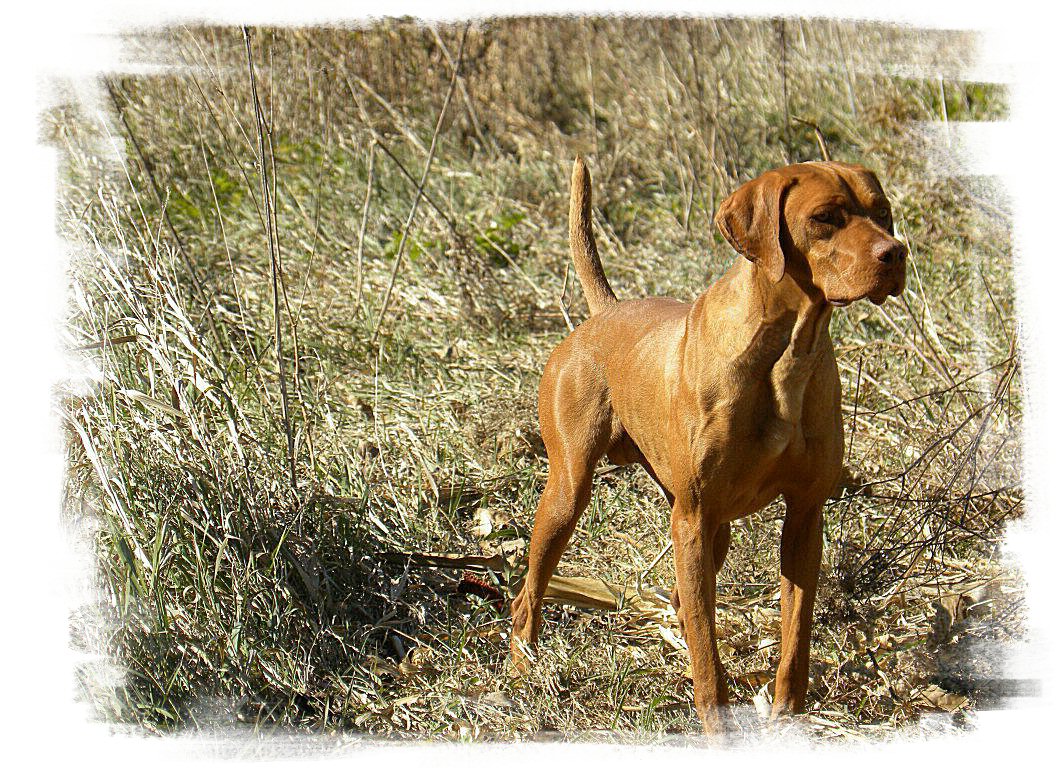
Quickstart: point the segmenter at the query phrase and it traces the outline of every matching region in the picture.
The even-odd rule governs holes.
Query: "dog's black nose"
[[[887,265],[892,265],[904,261],[907,254],[907,248],[903,243],[896,241],[886,241],[875,248],[875,255],[878,261]]]

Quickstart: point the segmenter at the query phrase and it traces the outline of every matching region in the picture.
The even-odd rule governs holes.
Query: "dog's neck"
[[[752,262],[740,258],[706,293],[717,294],[715,304],[729,308],[723,315],[702,313],[700,320],[701,330],[707,340],[723,336],[740,345],[740,349],[729,350],[732,356],[747,358],[748,364],[773,363],[785,352],[796,358],[819,353],[830,345],[829,328],[832,307],[819,290],[796,279],[790,272],[785,272],[781,280],[774,282]],[[728,334],[722,334],[722,323],[730,326]]]
[[[787,427],[781,431],[802,442],[801,420],[806,389],[823,353],[830,345],[829,327],[832,307],[821,294],[812,287],[804,288],[787,272],[777,284],[770,284],[759,269],[755,269],[756,294],[765,310],[763,323],[785,327],[790,324],[790,342],[773,365],[770,376],[776,415]]]
[[[828,332],[832,307],[821,292],[810,284],[803,284],[787,270],[781,280],[774,283],[754,263],[746,262],[743,266],[745,280],[749,286],[748,293],[749,309],[760,316],[763,325],[770,325],[789,330],[789,340],[788,351],[796,358],[820,351],[831,341]]]
[[[700,343],[719,347],[720,339],[726,339],[731,348],[721,350],[723,356],[732,360],[754,378],[768,377],[772,387],[775,415],[786,424],[797,425],[800,421],[806,387],[824,352],[831,347],[829,328],[832,307],[818,290],[811,286],[804,286],[788,272],[775,284],[754,263],[740,258],[710,290],[726,292],[719,303],[729,308],[723,313],[702,313],[699,322]]]

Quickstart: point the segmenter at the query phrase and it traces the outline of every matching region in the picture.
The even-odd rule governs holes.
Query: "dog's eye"
[[[889,207],[884,207],[876,210],[874,214],[875,221],[886,230],[889,232],[893,232],[892,217],[891,211]]]
[[[843,222],[841,212],[836,209],[831,209],[816,213],[812,217],[813,220],[819,223],[834,226],[841,226]]]

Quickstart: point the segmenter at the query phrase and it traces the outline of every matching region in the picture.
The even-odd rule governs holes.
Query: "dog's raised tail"
[[[578,156],[573,165],[569,222],[569,235],[570,249],[577,275],[592,315],[599,313],[606,307],[618,301],[606,278],[599,256],[592,229],[591,208],[591,184],[589,172],[582,158]]]

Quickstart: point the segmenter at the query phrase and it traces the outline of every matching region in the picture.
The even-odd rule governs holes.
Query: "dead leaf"
[[[914,704],[931,707],[949,712],[953,712],[968,705],[969,701],[966,697],[948,692],[937,685],[932,684],[913,692],[912,699]]]
[[[967,606],[970,599],[967,595],[954,594],[944,596],[940,599],[939,603],[948,613],[953,623],[958,623],[965,619]]]
[[[769,689],[772,683],[765,683],[753,697],[753,703],[756,713],[763,719],[767,719],[771,716],[772,702],[772,695]]]
[[[667,600],[662,598],[657,591],[650,589],[638,590],[633,587],[623,587],[610,584],[598,578],[552,576],[545,591],[544,602],[566,604],[580,608],[596,610],[617,610],[621,608],[657,617],[667,604]],[[522,585],[518,584],[515,589],[519,590]]]
[[[436,483],[435,493],[438,506],[445,508],[460,508],[474,504],[484,498],[485,492],[470,483],[460,482],[456,483]]]
[[[380,677],[386,675],[396,676],[399,672],[399,668],[391,661],[375,655],[369,655],[364,658],[362,662],[362,666],[373,675]]]
[[[546,589],[545,602],[560,602],[584,608],[616,610],[620,601],[625,597],[624,590],[612,586],[600,579],[581,577],[552,577]]]
[[[410,676],[420,674],[430,674],[436,671],[429,662],[432,653],[430,649],[425,647],[416,647],[411,649],[403,660],[398,666],[398,671],[404,676]]]
[[[481,507],[476,510],[473,514],[473,523],[471,527],[471,532],[476,536],[482,538],[489,536],[494,529],[491,513],[487,508]]]
[[[687,650],[686,644],[682,638],[670,628],[660,623],[656,625],[659,633],[668,645],[677,650]]]
[[[491,692],[483,695],[478,698],[478,703],[488,705],[500,709],[508,709],[514,706],[514,701],[505,694],[501,692]]]
[[[948,640],[954,627],[964,620],[968,603],[971,599],[965,595],[951,594],[942,597],[933,604],[935,612],[932,626],[934,641],[942,644]]]
[[[399,563],[409,563],[413,566],[462,569],[476,567],[498,571],[502,571],[506,566],[506,560],[500,555],[485,556],[438,553],[421,553],[383,552],[378,556],[383,560]]]
[[[520,557],[523,553],[525,548],[525,540],[518,538],[505,538],[507,539],[497,540],[497,548],[505,559],[512,567],[515,566]]]
[[[754,688],[766,685],[773,679],[773,673],[769,670],[758,670],[739,675],[735,679],[736,682]]]
[[[468,630],[468,634],[478,637],[496,640],[504,639],[507,630],[501,625],[495,624],[486,625]]]

